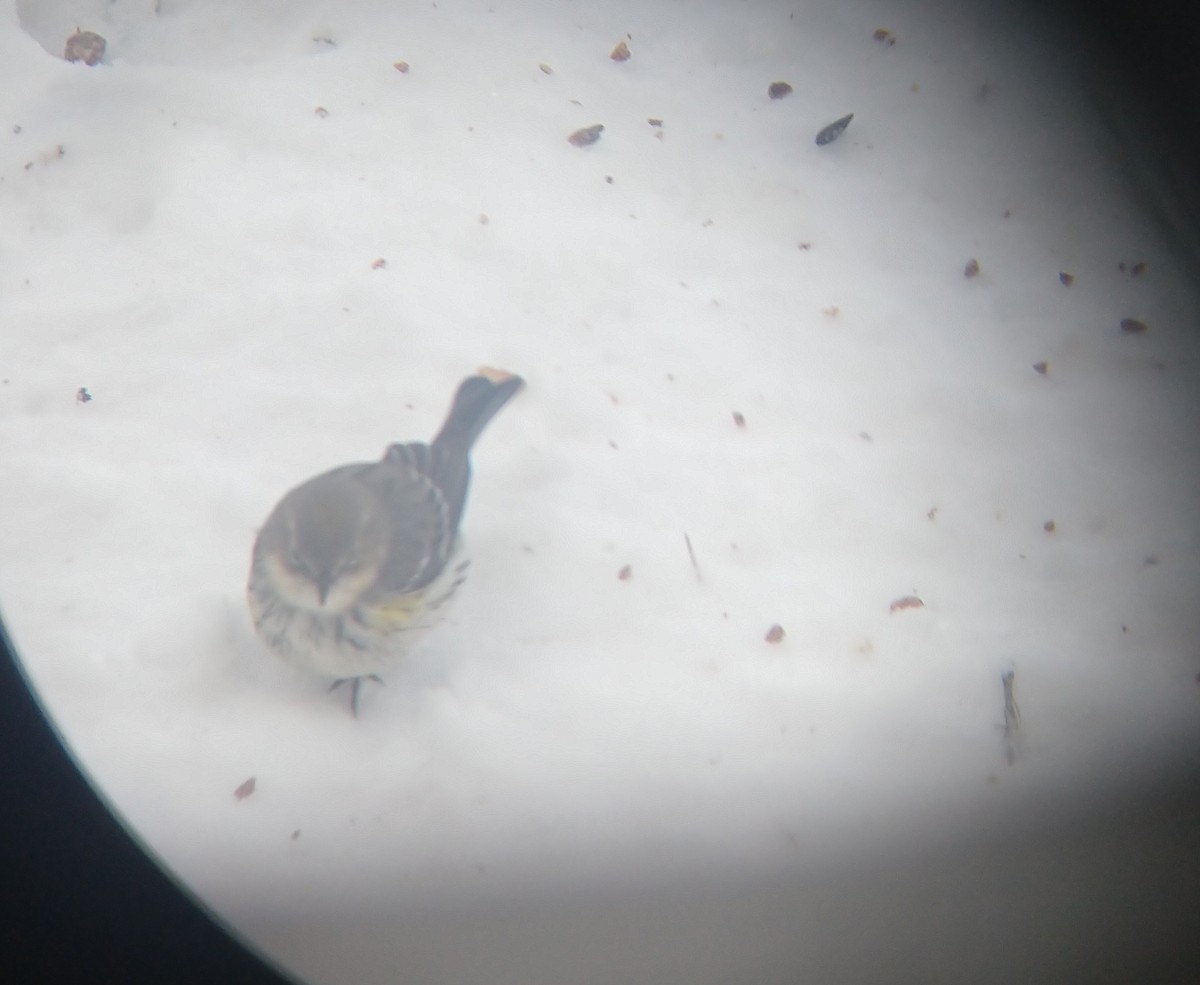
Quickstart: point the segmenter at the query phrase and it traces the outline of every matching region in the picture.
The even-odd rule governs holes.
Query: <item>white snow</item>
[[[1186,264],[1117,166],[1121,154],[1054,30],[977,0],[914,3],[420,2],[285,0],[17,0],[0,11],[0,422],[0,602],[31,682],[79,763],[149,848],[237,931],[313,981],[392,981],[405,967],[386,929],[438,908],[600,896],[695,880],[782,878],[874,854],[891,857],[1051,791],[1095,789],[1197,748],[1198,300]],[[473,575],[451,619],[350,718],[343,697],[277,663],[253,636],[243,595],[251,541],[277,497],[309,475],[434,433],[459,378],[483,364],[519,372],[529,383],[480,440],[465,525]],[[1001,673],[1013,667],[1022,717],[1015,763],[1005,762]],[[103,65],[64,63],[61,44],[79,26],[108,38]],[[817,148],[816,131],[849,111],[855,119],[837,142]],[[577,149],[566,136],[594,122],[606,126],[597,144]],[[628,34],[631,60],[607,57]],[[889,611],[910,594],[925,607]],[[796,90],[770,101],[776,79]]]

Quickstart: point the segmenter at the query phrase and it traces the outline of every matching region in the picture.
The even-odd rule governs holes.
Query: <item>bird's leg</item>
[[[353,717],[358,717],[358,697],[361,684],[364,679],[369,679],[383,685],[384,681],[377,674],[370,674],[349,678],[340,678],[335,680],[328,689],[330,693],[349,681],[351,686],[350,699],[350,709]]]

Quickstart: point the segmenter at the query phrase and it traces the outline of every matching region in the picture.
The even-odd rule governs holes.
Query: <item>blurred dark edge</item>
[[[0,778],[0,844],[4,845],[0,875],[0,977],[9,982],[168,983],[284,983],[288,981],[255,958],[170,879],[133,840],[84,779],[28,689],[4,625],[0,622],[3,708],[0,712]]]
[[[1038,839],[1049,847],[1037,873],[1027,870],[1034,860],[1014,861],[1007,890],[966,897],[972,873],[947,876],[934,858],[921,873],[899,867],[895,877],[913,887],[912,906],[881,959],[892,974],[880,978],[880,964],[854,962],[821,966],[822,981],[917,981],[1130,982],[1195,984],[1200,978],[1200,800],[1196,776],[1176,776],[1164,788],[1131,792],[1137,799],[1118,810],[1100,810],[1103,838],[1068,818]],[[81,776],[29,693],[4,635],[2,734],[0,972],[10,982],[169,983],[270,983],[287,981],[246,950],[157,867],[130,838]],[[1160,214],[1196,262],[1197,211],[1200,72],[1200,3],[1189,0],[1117,5],[1058,0],[1052,4],[1064,29],[1096,48],[1100,103],[1117,93],[1136,113],[1122,117],[1123,139],[1162,159],[1173,199],[1158,196],[1146,206]],[[1077,847],[1096,838],[1095,892],[1111,903],[1090,950],[1079,950],[1079,940],[1056,942],[996,936],[1008,926],[1036,936],[1039,928],[1012,911],[1021,906],[1021,882],[1037,887],[1040,873],[1062,864],[1064,878],[1081,877],[1089,868]],[[445,953],[462,952],[460,971],[484,971],[511,946],[552,959],[552,941],[505,934],[468,921],[464,926],[426,927],[427,941],[449,932]],[[845,931],[858,918],[869,935],[900,912],[872,893],[845,892],[832,907],[848,909],[829,929]],[[616,922],[639,925],[670,947],[672,927],[653,928],[660,915],[633,904]],[[810,902],[766,891],[761,902],[800,914]],[[601,968],[562,980],[631,981],[615,960],[608,977]],[[545,936],[564,931],[561,912],[546,913]],[[710,921],[698,918],[691,933],[720,932],[719,912]],[[1071,926],[1070,914],[1046,921],[1046,934]],[[1049,958],[1039,967],[1026,963],[1031,952]],[[882,873],[862,885],[878,888],[889,879]],[[1120,921],[1122,896],[1127,896],[1128,919]],[[880,944],[864,939],[863,958]],[[935,955],[955,938],[960,946]],[[758,981],[774,980],[766,967]],[[780,954],[780,969],[793,963]]]

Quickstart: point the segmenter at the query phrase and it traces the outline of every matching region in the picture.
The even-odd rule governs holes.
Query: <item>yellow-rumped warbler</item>
[[[519,376],[494,370],[483,370],[461,382],[443,426],[429,445],[419,442],[391,444],[379,462],[346,465],[317,476],[287,493],[270,514],[254,544],[247,594],[255,627],[262,640],[286,662],[335,679],[330,689],[350,680],[352,713],[357,714],[359,688],[364,677],[372,677],[411,650],[424,632],[438,623],[466,575],[468,564],[459,530],[470,479],[469,450],[489,421],[524,384]]]

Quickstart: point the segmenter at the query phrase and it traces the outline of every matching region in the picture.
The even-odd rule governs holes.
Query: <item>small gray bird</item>
[[[524,384],[519,376],[485,368],[461,382],[441,430],[429,445],[419,442],[391,444],[379,462],[346,465],[322,474],[288,492],[270,514],[255,540],[248,584],[249,605],[257,633],[272,651],[289,663],[335,680],[330,690],[349,680],[351,712],[357,716],[360,685],[409,652],[425,632],[443,619],[449,602],[465,579],[469,562],[463,549],[460,526],[471,474],[469,451],[489,421]]]

